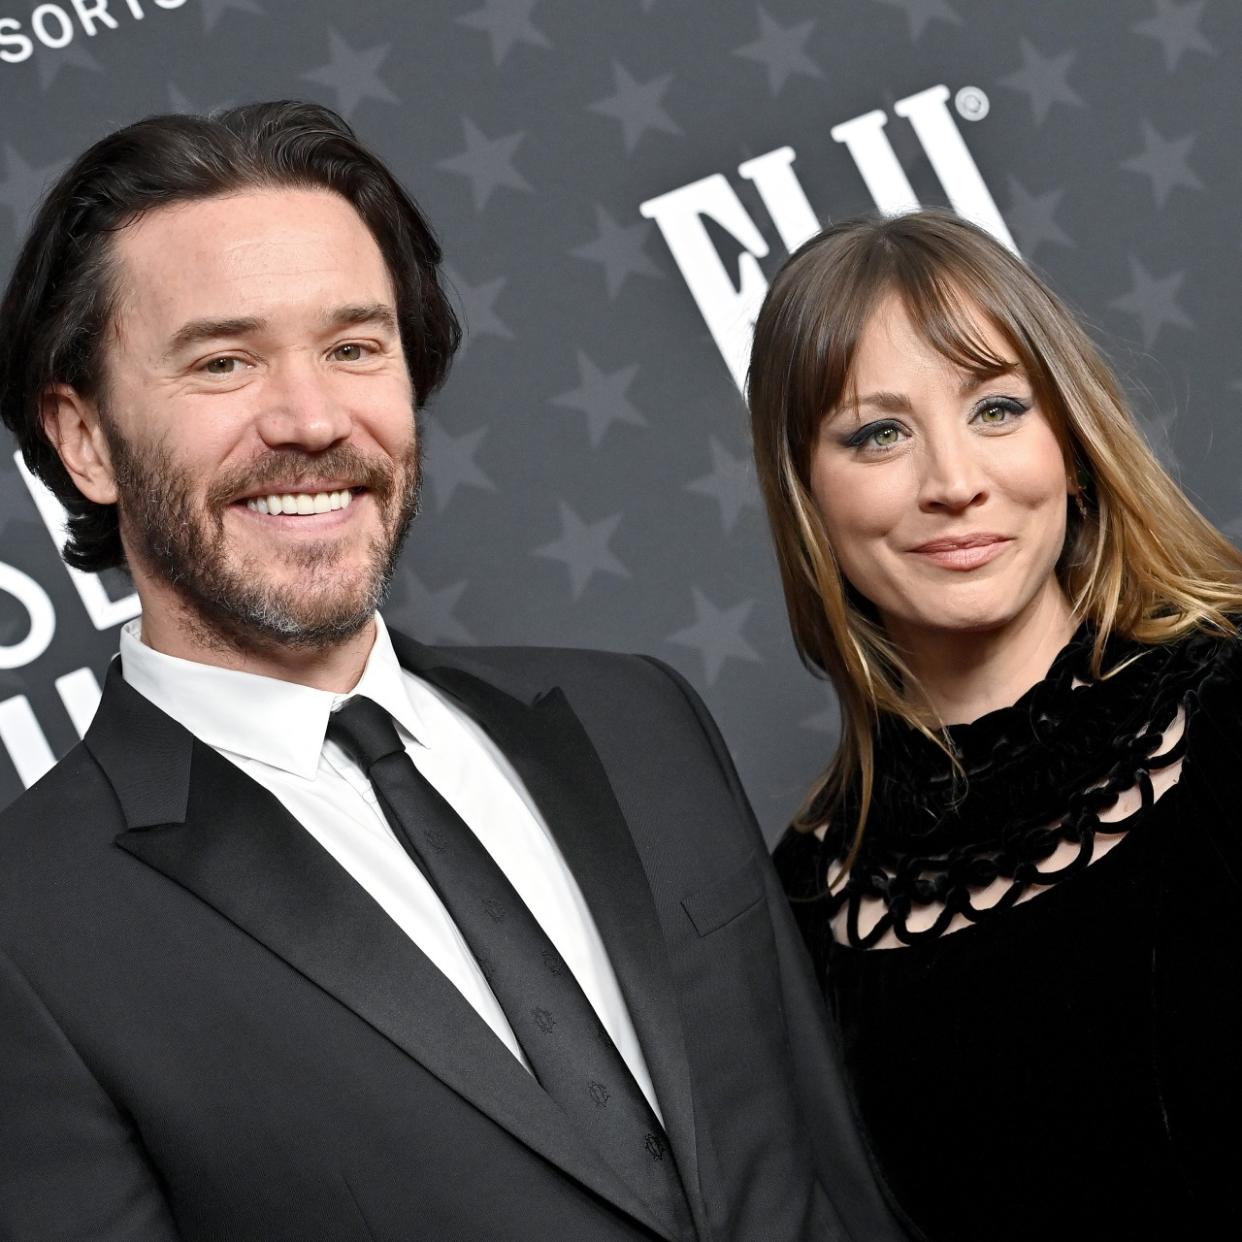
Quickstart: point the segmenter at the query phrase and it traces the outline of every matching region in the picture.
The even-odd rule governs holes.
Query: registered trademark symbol
[[[955,97],[955,105],[959,114],[963,119],[974,122],[980,121],[986,117],[990,109],[990,102],[985,92],[978,87],[967,85],[958,90]]]

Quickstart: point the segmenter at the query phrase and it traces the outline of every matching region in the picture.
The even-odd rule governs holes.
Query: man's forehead
[[[144,319],[260,317],[283,305],[301,305],[317,315],[327,314],[339,306],[393,302],[389,272],[373,236],[352,205],[335,193],[320,189],[272,188],[175,204],[148,213],[117,233],[113,251],[113,275],[118,319],[137,315]],[[179,325],[164,322],[170,332]]]

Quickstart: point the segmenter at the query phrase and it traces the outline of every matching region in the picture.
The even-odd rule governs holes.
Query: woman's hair
[[[835,224],[794,252],[774,280],[757,319],[749,376],[749,399],[758,472],[773,533],[794,641],[805,664],[833,682],[841,704],[842,734],[839,750],[804,802],[796,826],[810,830],[841,810],[847,795],[858,811],[851,862],[862,839],[874,774],[872,734],[879,713],[890,711],[944,744],[925,697],[872,607],[844,578],[810,489],[810,471],[821,422],[848,394],[854,357],[864,329],[882,299],[895,294],[928,344],[953,363],[983,379],[1005,366],[980,336],[978,312],[1000,333],[1026,372],[1036,400],[1059,439],[1070,478],[1076,477],[1083,505],[1069,502],[1066,541],[1055,571],[1077,618],[1090,621],[1096,632],[1094,658],[1097,675],[1105,643],[1114,632],[1145,643],[1167,642],[1197,627],[1233,628],[1227,614],[1242,611],[1242,554],[1195,509],[1145,444],[1113,372],[1067,309],[1022,261],[982,230],[943,210],[925,210],[889,218],[859,217]]]
[[[319,188],[339,194],[354,207],[376,241],[393,284],[405,358],[417,399],[423,403],[442,383],[460,339],[460,327],[437,277],[441,248],[415,203],[376,156],[364,147],[341,116],[322,106],[291,100],[239,106],[212,116],[168,115],[151,117],[106,136],[80,156],[49,191],[34,220],[0,304],[0,417],[14,434],[29,469],[51,489],[67,510],[69,537],[62,554],[70,565],[92,572],[124,563],[115,505],[94,504],[79,492],[42,428],[41,409],[45,391],[60,382],[103,404],[106,393],[103,346],[116,295],[111,242],[117,232],[149,212],[169,205],[266,188]]]

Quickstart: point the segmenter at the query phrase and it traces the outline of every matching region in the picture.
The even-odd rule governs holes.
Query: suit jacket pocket
[[[728,871],[724,876],[683,898],[682,905],[700,936],[705,937],[725,926],[759,902],[763,896],[763,884],[753,859],[749,856],[738,866]]]

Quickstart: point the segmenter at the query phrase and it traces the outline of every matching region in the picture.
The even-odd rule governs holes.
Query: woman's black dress
[[[861,856],[843,890],[824,897],[825,869],[843,853],[845,829],[831,829],[825,839],[790,832],[775,859],[837,1022],[853,1095],[878,1168],[905,1214],[932,1242],[1194,1239],[1235,1236],[1242,1216],[1242,744],[1242,643],[1205,634],[1155,648],[1112,642],[1102,667],[1120,670],[1095,682],[1089,670],[1091,635],[1081,630],[1042,680],[1013,706],[949,730],[968,781],[955,780],[945,753],[894,717],[885,717],[877,738],[877,790]],[[969,912],[971,896],[1000,876],[1010,881],[999,904],[959,930],[904,931],[904,918],[912,908]],[[830,920],[864,901],[886,913],[872,940],[892,926],[904,945],[868,948],[865,920],[835,940]],[[1077,860],[1054,877],[1036,877],[1042,861],[1064,840],[1079,847]],[[1143,805],[1120,823],[1100,823],[1118,792],[1138,786]],[[1179,780],[1153,801],[1149,781],[1162,766]],[[1096,832],[1125,834],[1089,865]],[[1157,758],[1164,732],[1185,720],[1181,742]]]

